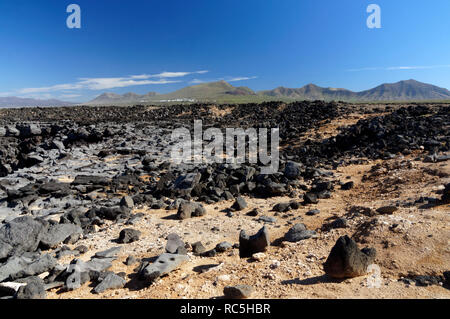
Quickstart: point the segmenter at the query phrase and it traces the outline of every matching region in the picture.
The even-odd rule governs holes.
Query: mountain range
[[[69,106],[77,104],[65,101],[61,101],[56,99],[50,99],[46,100],[29,98],[24,98],[11,96],[9,97],[0,97],[0,108],[13,107],[35,107],[58,106]]]
[[[212,82],[189,86],[168,94],[160,94],[153,92],[143,95],[138,95],[133,93],[129,93],[122,95],[111,93],[105,93],[86,104],[90,105],[121,104],[144,103],[179,102],[207,101],[226,102],[277,100],[333,100],[370,102],[371,101],[408,101],[441,100],[450,100],[450,91],[446,89],[413,80],[407,80],[395,83],[383,84],[371,89],[359,92],[355,92],[342,88],[324,88],[313,84],[309,84],[300,88],[291,88],[279,87],[272,90],[261,91],[255,92],[247,87],[235,87],[224,81]]]
[[[392,101],[423,101],[450,100],[450,90],[432,85],[412,80],[383,84],[368,90],[357,92],[342,88],[326,88],[311,84],[298,88],[290,88],[280,87],[270,90],[256,92],[247,87],[236,87],[225,81],[210,82],[186,87],[167,94],[160,94],[156,92],[152,92],[142,95],[130,92],[122,95],[114,93],[104,93],[82,105],[123,105],[140,104],[194,102],[243,103],[277,100],[291,101],[296,100],[330,100],[355,102]],[[54,106],[71,106],[77,103],[54,100],[40,100],[28,98],[10,97],[0,97],[0,107]]]

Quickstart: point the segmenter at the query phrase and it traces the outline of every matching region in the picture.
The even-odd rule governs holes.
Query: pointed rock
[[[359,250],[355,241],[347,236],[342,236],[337,241],[335,245],[332,249],[324,265],[324,270],[329,277],[338,278],[351,278],[366,275],[368,266],[374,262],[376,254],[375,248],[364,248],[363,250]]]

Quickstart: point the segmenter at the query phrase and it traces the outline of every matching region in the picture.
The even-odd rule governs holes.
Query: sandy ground
[[[450,205],[434,206],[418,203],[407,205],[422,197],[441,198],[436,192],[449,180],[450,163],[424,163],[411,157],[384,161],[376,161],[361,165],[352,165],[340,168],[335,172],[341,181],[354,181],[355,185],[353,189],[346,191],[337,186],[330,199],[323,199],[316,205],[302,206],[296,210],[276,214],[271,208],[277,203],[292,200],[288,197],[265,199],[246,198],[249,207],[229,218],[222,210],[231,206],[232,201],[205,206],[208,212],[206,216],[181,221],[174,219],[176,211],[156,210],[140,207],[133,211],[145,213],[145,218],[131,227],[142,231],[141,240],[130,244],[119,244],[115,242],[121,230],[130,227],[122,224],[107,224],[91,238],[81,240],[74,246],[85,245],[90,249],[81,259],[88,260],[95,252],[119,245],[122,249],[110,270],[127,274],[127,284],[123,289],[110,290],[98,295],[90,293],[93,287],[88,284],[73,292],[60,292],[58,288],[48,292],[48,298],[121,298],[125,299],[156,298],[220,298],[223,294],[223,288],[229,285],[248,284],[256,288],[252,298],[450,298],[450,290],[440,286],[419,287],[399,281],[401,277],[419,275],[440,275],[450,268]],[[136,275],[138,264],[127,266],[123,262],[130,255],[143,259],[153,258],[164,252],[167,234],[174,232],[179,234],[187,244],[201,241],[208,250],[223,241],[237,244],[241,228],[252,234],[264,225],[256,219],[245,214],[256,207],[260,208],[261,215],[274,216],[278,221],[274,224],[267,224],[272,242],[263,261],[253,261],[247,258],[241,259],[236,249],[211,258],[190,256],[190,260],[175,271],[151,284],[137,280]],[[370,277],[366,276],[340,281],[334,281],[325,276],[322,266],[336,240],[343,235],[348,235],[356,239],[360,247],[369,246],[375,247],[377,251],[376,263],[380,269],[380,285],[376,288],[368,287]],[[316,237],[296,243],[279,243],[292,224],[303,222],[308,228],[318,232]],[[355,205],[374,208],[399,202],[399,210],[390,215],[367,216],[352,218],[348,214],[350,208]],[[349,228],[320,231],[323,224],[342,216],[348,216]],[[320,209],[320,215],[306,216],[305,212],[315,208]],[[68,263],[73,257],[66,257],[62,262]]]

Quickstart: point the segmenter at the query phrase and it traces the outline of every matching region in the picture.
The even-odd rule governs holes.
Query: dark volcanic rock
[[[95,287],[93,291],[98,294],[103,292],[109,289],[115,289],[122,288],[126,285],[126,280],[119,276],[113,273],[110,273]]]
[[[239,196],[239,197],[236,198],[236,200],[232,206],[232,208],[238,211],[245,209],[247,207],[247,203],[246,203],[245,199]]]
[[[262,227],[256,234],[251,236],[247,235],[243,229],[240,233],[239,240],[239,252],[241,258],[247,257],[251,257],[255,253],[264,252],[270,244],[269,234],[266,227]]]
[[[306,211],[306,215],[311,216],[317,215],[321,212],[320,211],[319,209],[313,209],[315,210],[311,210],[307,212]]]
[[[235,286],[228,286],[224,287],[224,297],[228,299],[241,299],[250,298],[254,290],[252,286],[246,285],[239,285]]]
[[[342,228],[346,228],[348,226],[348,222],[346,218],[340,217],[325,226],[325,228],[332,229]]]
[[[197,185],[201,178],[201,174],[197,173],[191,173],[181,176],[179,176],[174,182],[174,188],[182,190],[183,189],[191,189],[195,187]]]
[[[133,199],[129,196],[126,196],[121,199],[120,206],[123,206],[127,208],[132,209],[134,207],[134,203]]]
[[[130,212],[130,211],[127,207],[123,206],[113,206],[111,207],[106,207],[96,208],[92,210],[94,215],[95,215],[103,219],[112,220],[116,220],[120,218],[121,217],[125,217],[129,216]]]
[[[165,249],[167,253],[175,254],[180,252],[180,251],[184,252],[185,248],[185,244],[183,240],[179,237],[179,235],[175,233],[172,233],[167,236],[167,243]]]
[[[275,217],[269,216],[262,216],[258,218],[258,221],[266,223],[276,223],[276,221],[277,221]]]
[[[415,150],[419,150],[423,147],[426,151],[437,152],[447,152],[449,148],[448,140],[449,132],[448,124],[450,120],[448,107],[432,107],[419,105],[399,108],[388,114],[360,120],[355,124],[344,128],[338,135],[322,141],[316,141],[294,151],[297,155],[295,160],[300,160],[304,163],[309,163],[335,160],[344,156],[368,157],[372,159],[389,158],[393,154],[402,153],[406,155]]]
[[[122,248],[120,247],[113,247],[104,251],[97,252],[94,256],[94,257],[99,258],[112,258],[116,257],[119,252],[120,252]]]
[[[223,252],[225,252],[231,249],[232,249],[233,245],[231,243],[227,242],[222,242],[218,244],[217,244],[215,248],[216,251],[220,253]]]
[[[188,202],[184,201],[186,202],[181,203],[178,209],[177,215],[178,219],[182,219],[180,220],[187,219],[193,217],[197,217],[206,215],[206,210],[203,206],[202,204],[194,202]]]
[[[135,264],[138,260],[137,261],[136,257],[132,256],[128,256],[125,262],[126,265],[129,266]]]
[[[418,275],[420,276],[418,276],[414,277],[413,281],[414,280],[417,286],[421,286],[424,287],[434,285],[439,285],[442,279],[440,276]]]
[[[270,181],[265,186],[261,191],[260,189],[260,195],[264,197],[268,197],[281,196],[287,193],[286,185],[281,183],[278,183]]]
[[[306,226],[300,223],[295,225],[291,228],[289,230],[285,235],[284,239],[290,242],[296,242],[310,238],[316,234],[316,232],[315,231],[307,230]]]
[[[316,194],[311,193],[305,193],[303,199],[304,197],[304,203],[307,204],[317,204],[319,201]]]
[[[152,281],[161,276],[169,273],[179,267],[183,263],[187,261],[189,257],[185,255],[174,254],[164,253],[158,257],[154,263],[147,265],[143,264],[139,273],[140,277],[145,280]]]
[[[445,204],[449,204],[450,202],[450,183],[449,183],[445,185],[445,188],[442,195],[441,201]]]
[[[0,259],[2,259],[9,256],[18,255],[24,252],[31,252],[36,250],[42,237],[47,232],[47,226],[43,222],[35,220],[28,216],[21,216],[4,225],[0,229]]]
[[[207,250],[206,249],[201,242],[197,242],[192,244],[192,250],[194,254],[198,255],[203,253]]]
[[[285,203],[279,203],[275,205],[272,209],[273,211],[280,212],[286,212],[290,210],[291,208],[291,206],[289,202]]]
[[[260,214],[260,210],[257,208],[255,208],[246,214],[249,216],[250,216],[254,217],[259,215]]]
[[[368,266],[374,262],[376,254],[375,248],[359,250],[356,243],[352,239],[347,236],[343,236],[338,239],[335,245],[332,249],[326,261],[323,266],[326,274],[334,278],[349,278],[361,276],[366,274]]]
[[[64,241],[71,236],[77,234],[80,236],[82,234],[82,230],[79,226],[72,224],[58,224],[49,227],[48,232],[44,233],[40,241],[43,246],[47,248],[53,248]]]
[[[29,277],[21,281],[27,284],[26,286],[19,287],[16,297],[18,299],[45,299],[46,297],[46,293],[44,281],[41,278],[37,277]]]
[[[174,181],[173,188],[176,193],[182,196],[190,195],[193,190],[198,184],[201,178],[201,174],[199,173],[191,173],[184,175],[180,176]]]
[[[353,181],[349,181],[349,182],[342,184],[341,189],[344,190],[349,190],[353,188],[354,184],[354,182]]]
[[[287,162],[284,171],[284,175],[289,179],[295,179],[300,177],[303,171],[303,168],[301,164],[299,163],[291,162]]]
[[[107,178],[102,176],[96,176],[82,175],[77,175],[72,183],[72,185],[90,185],[107,186],[111,183],[110,179]]]
[[[384,206],[379,208],[376,211],[381,214],[392,214],[399,209],[395,206]]]
[[[4,263],[0,265],[0,282],[10,279],[15,280],[13,279],[37,275],[45,272],[50,270],[56,266],[57,262],[55,258],[48,254],[40,256],[37,254],[29,254],[29,253],[22,256],[15,256],[11,257]]]
[[[119,235],[118,242],[121,243],[125,244],[134,242],[139,240],[139,238],[141,234],[141,232],[137,230],[129,228],[122,230]]]
[[[446,271],[443,273],[444,279],[444,285],[448,288],[450,288],[450,271]]]

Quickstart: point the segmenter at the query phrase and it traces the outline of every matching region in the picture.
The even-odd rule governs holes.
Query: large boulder
[[[22,282],[26,284],[26,285],[20,287],[17,292],[16,298],[19,299],[45,299],[46,297],[45,283],[44,282],[41,278],[37,277],[29,277],[22,280],[20,281]]]
[[[81,236],[83,230],[79,226],[72,224],[57,224],[50,227],[46,233],[42,237],[40,241],[43,246],[47,248],[53,248],[67,239],[72,236],[78,234],[78,236]]]
[[[35,254],[25,254],[22,256],[15,256],[11,257],[4,263],[0,267],[0,282],[10,279],[14,280],[14,279],[37,275],[43,273],[52,269],[56,266],[57,262],[55,258],[48,254],[43,255],[39,256]]]
[[[367,274],[368,266],[374,262],[376,256],[376,252],[374,248],[365,248],[361,250],[358,249],[356,242],[347,236],[342,236],[337,241],[335,245],[332,249],[324,265],[324,270],[330,277],[342,279],[343,278],[349,278],[361,276]]]
[[[31,252],[36,251],[43,235],[46,234],[48,226],[43,222],[39,220],[36,220],[29,216],[22,216],[11,220],[13,221],[7,223],[0,228],[0,259],[15,255],[19,255],[25,252]]]

